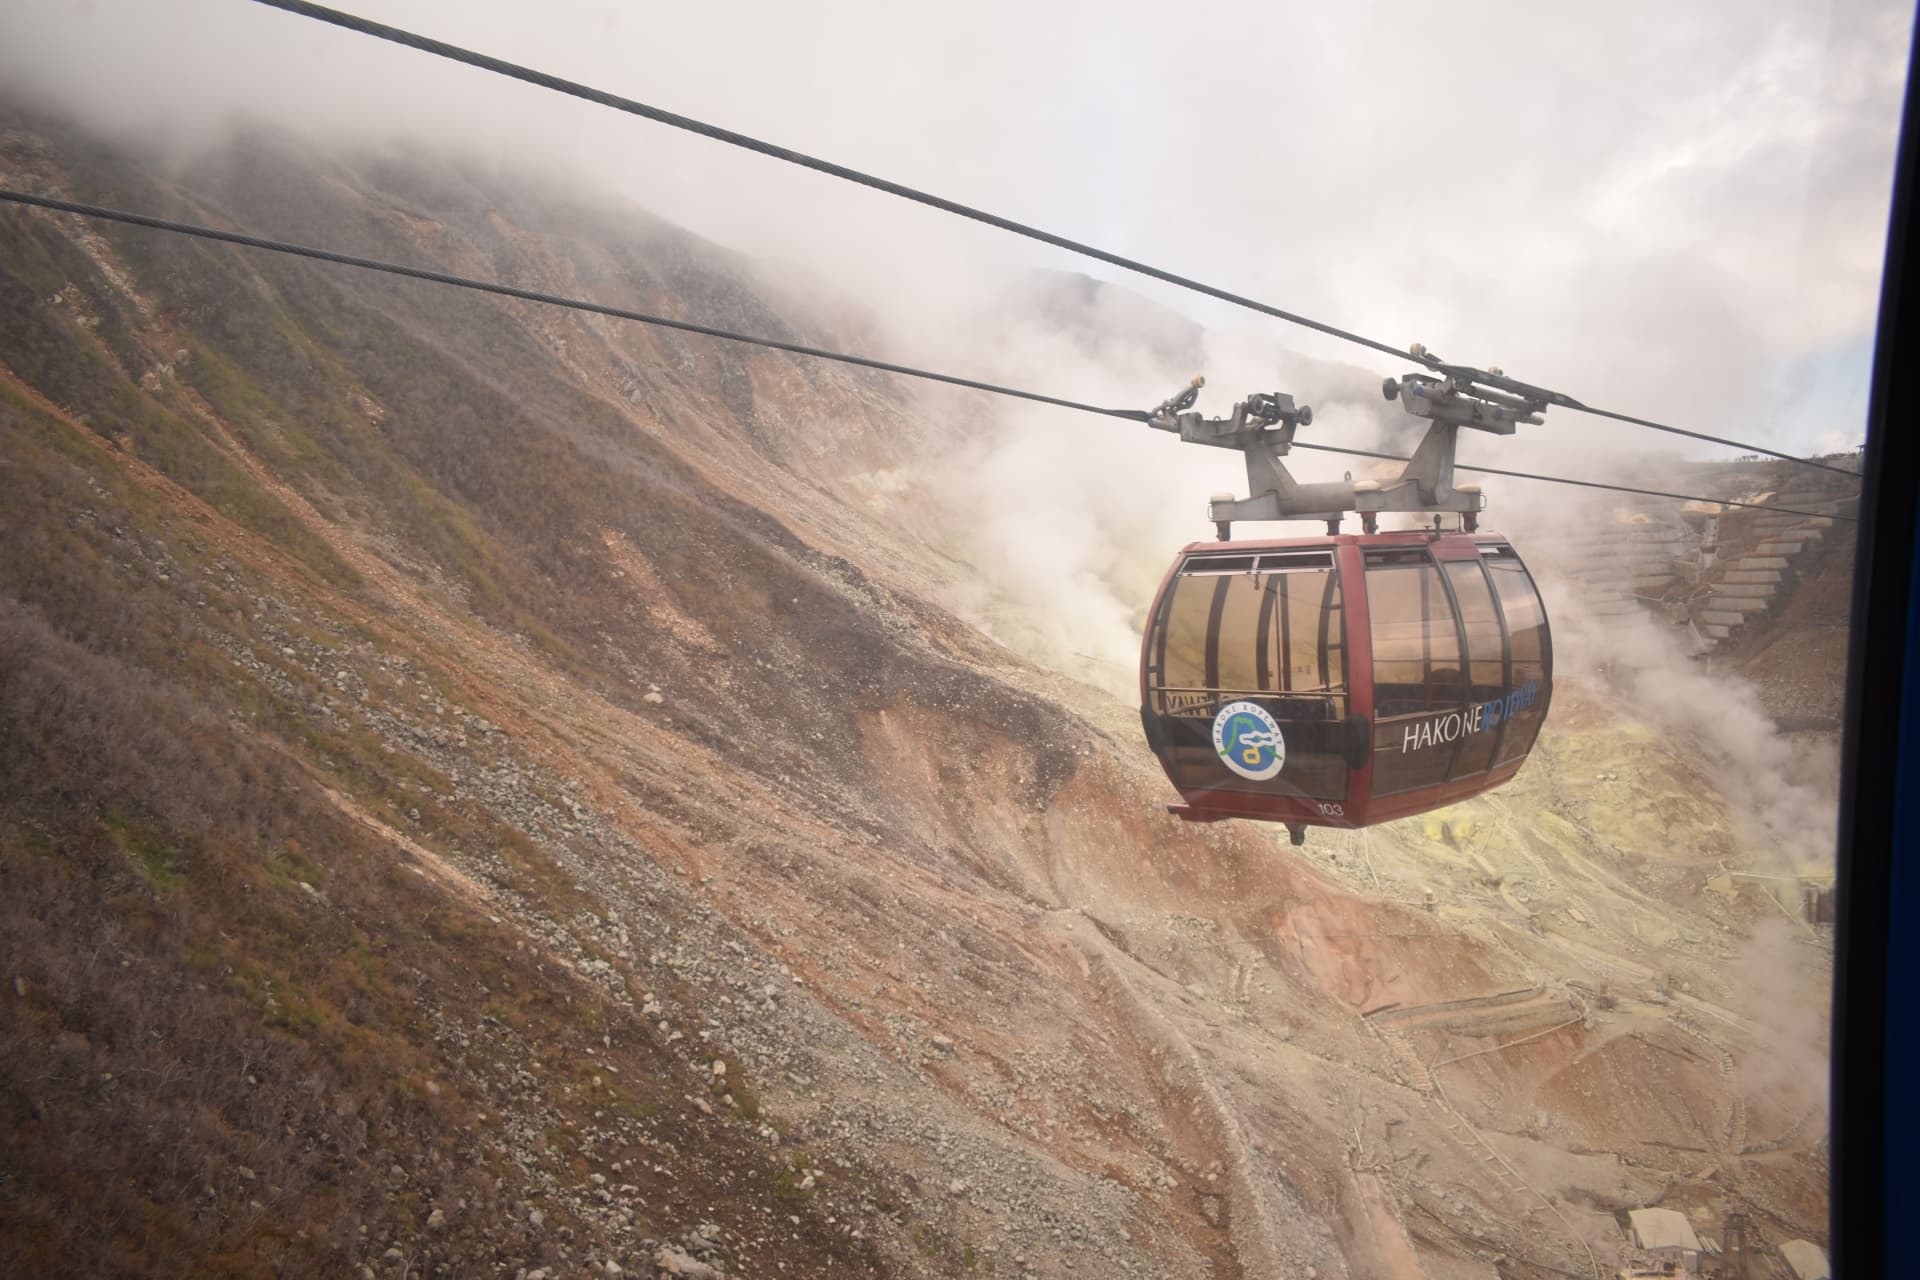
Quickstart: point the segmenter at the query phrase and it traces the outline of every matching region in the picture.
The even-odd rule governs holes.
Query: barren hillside
[[[904,391],[884,378],[520,303],[6,207],[0,217],[0,785],[0,1272],[21,1275],[413,1275],[1499,1277],[1609,1274],[1626,1256],[1616,1213],[1650,1203],[1688,1210],[1708,1235],[1736,1208],[1763,1242],[1825,1237],[1825,939],[1779,874],[1818,851],[1780,848],[1705,745],[1627,714],[1599,665],[1558,687],[1542,745],[1514,785],[1468,806],[1366,833],[1316,833],[1304,850],[1252,825],[1182,826],[1124,705],[1005,648],[935,601],[970,570],[886,496],[930,458]],[[329,159],[265,138],[168,175],[55,126],[16,117],[0,136],[0,182],[830,345],[861,346],[726,253],[633,210],[525,195],[423,157]],[[1842,600],[1848,548],[1804,576]],[[1752,635],[1755,675],[1803,640]]]

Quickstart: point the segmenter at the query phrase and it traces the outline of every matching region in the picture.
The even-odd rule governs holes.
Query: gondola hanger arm
[[[1337,533],[1345,512],[1359,513],[1365,531],[1373,532],[1380,512],[1459,513],[1469,531],[1486,504],[1478,486],[1453,484],[1457,436],[1463,427],[1509,436],[1521,423],[1540,424],[1549,393],[1505,376],[1499,369],[1480,370],[1442,364],[1417,343],[1411,355],[1438,372],[1409,374],[1382,384],[1387,400],[1398,400],[1407,413],[1430,423],[1418,448],[1394,479],[1301,483],[1293,478],[1282,459],[1291,451],[1297,430],[1313,423],[1312,409],[1282,392],[1256,393],[1237,403],[1226,418],[1207,418],[1193,408],[1206,381],[1201,376],[1150,412],[1149,425],[1178,435],[1185,442],[1238,450],[1244,456],[1248,480],[1248,498],[1215,498],[1208,513],[1223,541],[1236,521],[1325,520],[1329,534]]]

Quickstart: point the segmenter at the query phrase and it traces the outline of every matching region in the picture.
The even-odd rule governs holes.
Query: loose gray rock
[[[683,1277],[687,1280],[716,1280],[720,1273],[711,1266],[696,1259],[675,1246],[668,1245],[660,1247],[655,1256],[655,1264],[659,1271],[670,1276]]]

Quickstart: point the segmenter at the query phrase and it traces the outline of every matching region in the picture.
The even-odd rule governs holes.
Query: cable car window
[[[1159,624],[1157,673],[1150,667],[1145,711],[1156,720],[1162,757],[1177,785],[1185,789],[1257,792],[1342,801],[1347,794],[1349,764],[1342,750],[1348,706],[1345,683],[1345,636],[1338,579],[1330,554],[1310,553],[1260,557],[1265,572],[1217,572],[1222,561],[1251,565],[1253,557],[1191,557],[1170,586]],[[1213,740],[1213,721],[1220,708],[1234,701],[1252,701],[1275,720],[1284,741],[1284,762],[1276,777],[1251,779],[1225,766]]]
[[[1445,569],[1460,610],[1462,629],[1467,644],[1468,700],[1471,728],[1461,736],[1450,776],[1455,778],[1483,772],[1491,765],[1502,735],[1499,725],[1487,723],[1489,712],[1472,710],[1504,699],[1509,692],[1504,621],[1479,560],[1446,562]]]
[[[1369,548],[1364,553],[1365,562],[1369,567],[1387,565],[1418,565],[1431,563],[1431,557],[1424,547],[1416,546],[1401,546],[1399,547]]]
[[[1391,558],[1369,556],[1366,585],[1372,637],[1375,708],[1373,795],[1386,795],[1445,781],[1452,768],[1465,698],[1458,624],[1451,597],[1437,565],[1422,551],[1414,561],[1400,551]]]
[[[1331,558],[1327,552],[1292,552],[1262,555],[1259,559],[1259,568],[1265,571],[1326,570],[1331,568]]]
[[[1216,580],[1182,576],[1175,583],[1169,599],[1163,635],[1163,650],[1160,660],[1162,687],[1172,690],[1194,690],[1206,687],[1208,621]]]
[[[1462,700],[1459,642],[1451,601],[1435,564],[1424,557],[1416,563],[1367,566],[1367,587],[1372,636],[1376,715],[1383,718],[1457,707]]]
[[[1255,569],[1256,557],[1249,555],[1231,556],[1198,556],[1188,561],[1181,571],[1183,575],[1196,575],[1246,573]]]
[[[1341,645],[1344,632],[1338,579],[1329,568],[1317,572],[1276,575],[1278,600],[1277,652],[1284,657],[1282,688],[1288,691],[1327,691],[1345,687],[1344,661]]]
[[[1209,686],[1226,691],[1252,691],[1271,687],[1261,676],[1261,666],[1271,672],[1272,660],[1262,663],[1257,637],[1263,630],[1262,608],[1271,611],[1272,605],[1263,577],[1245,574],[1212,580],[1218,621],[1212,628],[1217,650],[1210,665],[1216,669],[1207,682]]]
[[[1504,735],[1494,763],[1503,764],[1528,753],[1546,715],[1548,682],[1551,672],[1551,643],[1545,611],[1537,591],[1523,564],[1511,554],[1485,560],[1499,600],[1510,638],[1512,668],[1511,691],[1500,707]]]

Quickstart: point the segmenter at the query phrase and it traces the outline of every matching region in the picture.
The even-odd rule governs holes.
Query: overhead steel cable
[[[786,352],[1111,417],[1144,422],[1151,416],[1146,411],[1108,408],[962,377],[765,337],[751,336],[679,319],[493,282],[485,281],[328,250],[44,196],[0,189],[0,200],[247,247],[365,269],[617,318]]]
[[[0,189],[0,201],[398,276],[609,317],[914,378],[1105,417],[1147,423],[1154,416],[1147,410],[1110,408],[980,380],[782,340],[746,334],[659,315],[325,249],[31,193]],[[1789,508],[1649,490],[1569,478],[1486,468],[1458,467],[1510,477],[1708,503],[1718,503],[1792,515],[1815,516],[1822,514]],[[1390,454],[1296,441],[1293,447],[1403,462],[1407,460]]]
[[[1007,218],[779,145],[504,60],[304,0],[254,0],[265,5],[528,83],[815,171],[1119,267],[1402,359],[1412,359],[1404,347],[1395,346]]]
[[[1705,497],[1596,481],[1456,463],[1454,470],[1620,492],[1675,500],[1698,502],[1800,516],[1854,522],[1856,517],[1722,498]],[[1404,463],[1410,461],[1408,457],[1382,452],[1309,443],[1295,440],[1291,448],[1343,454]]]
[[[1549,406],[1558,407],[1691,439],[1749,451],[1805,466],[1857,478],[1857,473],[1836,466],[1727,438],[1681,428],[1651,420],[1606,409],[1596,408],[1563,393],[1525,383],[1498,372],[1438,362],[1430,365],[1435,371],[1453,376],[1470,378],[1474,381]]]
[[[987,211],[744,134],[486,54],[304,0],[252,0],[260,4],[537,86],[856,184],[1095,260],[1394,357],[1445,372],[1469,371],[1467,366],[1446,365],[1428,352],[1418,353],[1285,309]],[[1552,405],[1653,430],[1754,453],[1803,466],[1849,476],[1854,472],[1788,453],[1588,405],[1566,394],[1533,387]],[[1483,370],[1470,370],[1480,380],[1495,386],[1523,385]]]

